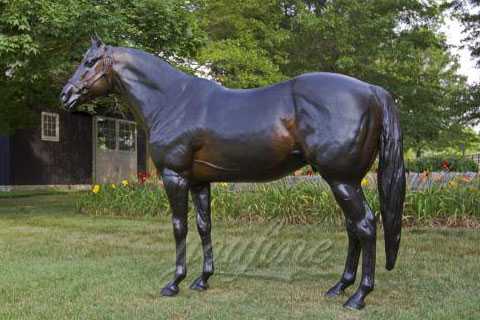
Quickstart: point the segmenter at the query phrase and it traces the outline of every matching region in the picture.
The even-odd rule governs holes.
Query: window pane
[[[42,137],[44,138],[48,138],[50,142],[51,141],[58,141],[58,135],[57,137],[58,127],[57,129],[58,114],[54,114],[42,113]]]
[[[51,116],[47,116],[47,122],[46,120],[47,130],[47,136],[51,137],[52,135],[52,129],[53,125],[52,122],[52,118]]]
[[[98,119],[97,124],[98,133],[97,138],[97,148],[104,150],[116,150],[115,127],[115,121],[108,119]]]
[[[124,122],[119,122],[119,150],[126,151],[135,151],[136,147],[136,137],[135,124],[128,123]]]

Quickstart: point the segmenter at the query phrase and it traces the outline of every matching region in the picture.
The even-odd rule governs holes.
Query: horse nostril
[[[60,97],[61,101],[66,102],[67,102],[70,97],[72,93],[72,86],[69,85],[68,87],[64,88],[64,90],[62,90]]]
[[[60,96],[60,98],[61,102],[65,103],[67,101],[67,97],[65,92],[62,92]]]

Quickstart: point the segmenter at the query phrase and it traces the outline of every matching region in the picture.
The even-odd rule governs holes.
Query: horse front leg
[[[173,230],[176,247],[176,267],[173,281],[169,282],[161,291],[161,295],[166,296],[175,296],[179,291],[178,285],[186,276],[186,240],[188,229],[188,195],[189,185],[188,181],[175,172],[165,168],[162,173],[162,178],[172,212],[172,218]]]
[[[203,250],[203,269],[202,273],[192,284],[190,288],[195,290],[202,291],[208,289],[208,280],[214,271],[213,254],[213,250],[211,238],[211,201],[210,184],[206,182],[205,184],[197,185],[191,187],[191,194],[197,213],[197,229],[201,239]]]

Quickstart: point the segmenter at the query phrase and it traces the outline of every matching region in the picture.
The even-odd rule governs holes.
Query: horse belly
[[[292,135],[284,131],[274,131],[274,134],[262,138],[253,136],[246,140],[239,139],[211,141],[207,143],[199,150],[195,153],[192,173],[194,180],[214,182],[251,182],[270,181],[280,178],[297,169],[305,165],[304,157],[299,150]]]
[[[240,167],[223,167],[210,161],[195,161],[192,172],[194,181],[211,182],[265,182],[275,180],[281,178],[294,171],[302,167],[306,164],[301,155],[292,154],[291,156],[278,163],[270,167],[262,166],[262,163],[258,163],[257,166],[238,168]]]

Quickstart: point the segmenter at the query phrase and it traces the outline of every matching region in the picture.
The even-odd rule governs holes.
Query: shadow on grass
[[[37,191],[16,191],[4,192],[0,192],[0,199],[6,199],[27,198],[31,198],[39,196],[61,195],[65,195],[69,193],[69,192],[64,191],[50,190],[39,190]]]

